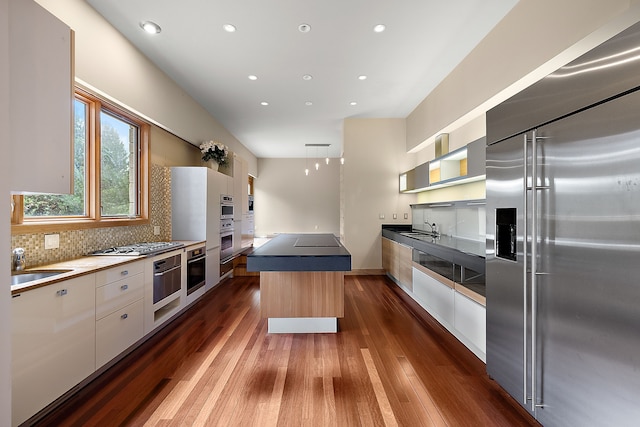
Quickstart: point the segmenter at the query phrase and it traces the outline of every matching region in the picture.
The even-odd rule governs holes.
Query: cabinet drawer
[[[143,298],[144,292],[144,283],[143,274],[137,274],[97,288],[96,291],[96,319],[98,320],[130,304],[135,301]]]
[[[143,272],[144,268],[144,264],[142,260],[121,265],[120,266],[100,271],[96,273],[96,286],[99,287],[109,283],[129,277]]]
[[[96,322],[96,370],[111,360],[137,341],[143,337],[143,304],[141,299],[127,306]]]

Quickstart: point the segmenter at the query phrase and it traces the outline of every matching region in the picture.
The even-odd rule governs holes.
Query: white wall
[[[415,195],[399,193],[398,173],[412,168],[415,163],[415,155],[408,155],[405,151],[405,119],[347,119],[344,123],[344,151],[345,163],[343,167],[342,187],[343,195],[343,221],[344,243],[352,256],[352,270],[381,270],[381,244],[380,237],[382,224],[402,223],[411,224],[410,205],[417,199]],[[404,213],[408,213],[408,219],[404,220]],[[384,219],[379,218],[380,213],[385,215]],[[393,213],[397,214],[397,219],[393,219]]]
[[[208,113],[200,105],[143,55],[100,15],[83,0],[38,0],[36,1],[72,28],[75,32],[75,64],[76,78],[90,88],[191,143],[214,139],[223,142],[233,151],[248,161],[250,174],[257,175],[257,158]]]
[[[640,19],[640,0],[631,0],[521,0],[507,15],[481,42],[416,108],[407,118],[407,150],[423,147],[431,143],[436,135],[443,132],[448,132],[481,115],[493,106],[591,49]]]
[[[0,0],[0,146],[4,154],[0,156],[0,196],[8,202],[10,193],[8,182],[8,172],[12,156],[9,141],[9,106],[8,102],[9,96],[9,79],[8,28],[9,24],[8,17],[8,0]],[[11,422],[11,377],[10,373],[11,361],[11,349],[10,326],[11,322],[10,295],[10,287],[5,284],[10,282],[9,258],[5,257],[5,262],[0,263],[0,277],[5,277],[4,291],[0,293],[0,426],[8,426]],[[4,208],[0,209],[0,247],[4,247],[5,256],[9,254],[11,250],[10,241],[10,224],[9,211],[6,204]]]
[[[281,232],[333,233],[338,237],[340,229],[340,208],[339,204],[340,182],[340,165],[338,159],[332,159],[328,166],[321,160],[319,171],[315,170],[312,158],[308,162],[310,171],[308,177],[303,173],[307,163],[307,159],[258,159],[259,179],[254,181],[255,225],[255,236],[266,236]]]

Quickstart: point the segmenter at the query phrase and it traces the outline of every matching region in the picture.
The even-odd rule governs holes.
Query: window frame
[[[139,117],[124,109],[100,98],[77,86],[74,91],[74,98],[86,103],[88,109],[87,128],[86,166],[87,170],[85,179],[86,197],[85,203],[86,211],[85,216],[29,218],[24,217],[23,195],[12,195],[11,234],[18,234],[73,230],[93,228],[144,225],[150,223],[150,124]],[[139,214],[135,217],[102,217],[100,206],[100,112],[104,110],[110,114],[130,122],[139,128],[138,155],[139,160],[138,171],[139,179],[137,191]]]

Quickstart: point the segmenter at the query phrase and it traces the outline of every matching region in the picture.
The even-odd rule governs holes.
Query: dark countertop
[[[261,246],[254,249],[252,253],[247,255],[247,271],[351,271],[351,255],[347,250],[333,234],[280,234]]]
[[[411,225],[397,225],[382,225],[382,236],[424,252],[441,258],[462,266],[484,273],[485,269],[485,263],[486,243],[465,239],[448,236],[442,236],[435,238],[426,235],[422,235],[410,237],[401,233],[407,233],[412,231]]]
[[[435,272],[484,297],[486,293],[485,282],[485,242],[481,242],[447,236],[442,236],[438,238],[412,233],[412,225],[382,225],[382,236],[411,247],[426,254],[440,258],[442,262],[438,264],[432,260],[423,264],[419,255],[414,252],[414,261]],[[460,278],[460,267],[454,269],[454,264],[473,271],[466,272],[470,277]],[[411,237],[405,234],[411,232]]]

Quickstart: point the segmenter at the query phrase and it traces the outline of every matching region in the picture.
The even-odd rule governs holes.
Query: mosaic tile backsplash
[[[60,246],[56,249],[44,249],[44,233],[13,235],[11,239],[11,249],[20,247],[25,249],[27,267],[29,268],[77,258],[99,249],[141,242],[167,241],[171,239],[171,193],[170,168],[152,164],[151,170],[150,221],[149,225],[144,225],[64,231],[59,232]],[[154,226],[160,226],[160,235],[154,235]]]

